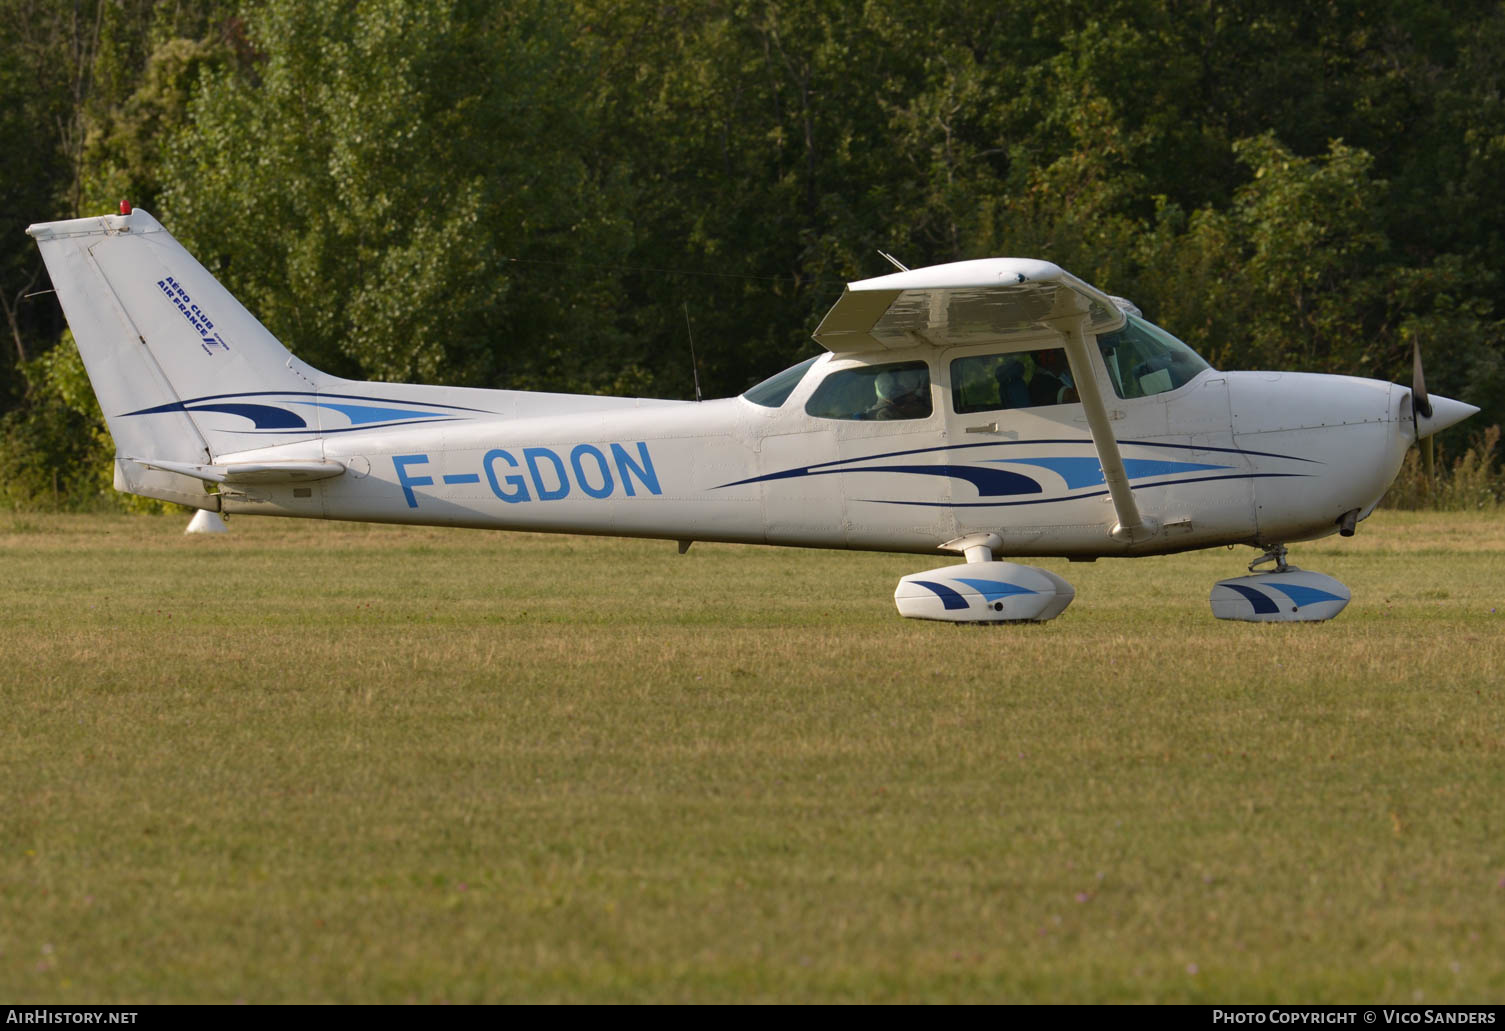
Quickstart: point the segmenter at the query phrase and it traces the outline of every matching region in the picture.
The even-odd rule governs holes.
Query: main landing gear
[[[1073,588],[1062,577],[1041,568],[994,560],[993,554],[1003,543],[995,533],[969,535],[947,543],[943,549],[964,553],[967,561],[902,577],[895,592],[895,605],[904,617],[970,623],[1044,622],[1061,614],[1076,596]],[[1217,582],[1212,589],[1209,601],[1216,618],[1257,622],[1323,621],[1336,617],[1352,598],[1347,587],[1333,578],[1289,565],[1284,544],[1268,545],[1263,556],[1249,564],[1250,575]],[[1255,571],[1266,565],[1274,567],[1264,573]]]
[[[1071,585],[1057,574],[1035,567],[993,560],[993,554],[1003,543],[997,534],[983,533],[959,538],[942,545],[942,549],[964,553],[967,561],[902,577],[895,592],[895,602],[901,615],[905,617],[970,623],[1043,622],[1060,614],[1072,601],[1075,593]]]
[[[1322,574],[1302,570],[1287,563],[1287,548],[1282,544],[1266,546],[1264,555],[1249,564],[1251,575],[1219,581],[1212,588],[1209,600],[1214,615],[1220,619],[1267,622],[1324,621],[1335,617],[1350,602],[1351,592],[1341,582]],[[1274,569],[1263,573],[1254,572],[1260,567],[1272,563]]]

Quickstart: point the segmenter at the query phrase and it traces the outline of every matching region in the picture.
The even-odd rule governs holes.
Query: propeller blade
[[[1433,413],[1432,406],[1428,397],[1424,381],[1423,369],[1419,346],[1419,341],[1413,341],[1413,421],[1420,417],[1430,418]]]

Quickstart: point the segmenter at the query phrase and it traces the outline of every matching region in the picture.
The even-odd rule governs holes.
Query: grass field
[[[1380,513],[1358,533],[1293,548],[1292,561],[1346,581],[1355,601],[1330,625],[1266,626],[1215,622],[1206,603],[1213,580],[1242,573],[1252,550],[1051,567],[1075,583],[1078,599],[1062,618],[1044,626],[975,628],[900,620],[890,592],[925,559],[700,545],[681,558],[672,544],[238,519],[227,537],[182,537],[183,518],[0,516],[0,1001],[1505,1001],[1505,519]]]

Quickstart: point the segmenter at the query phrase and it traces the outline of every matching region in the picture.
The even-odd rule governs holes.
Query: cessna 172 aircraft
[[[738,397],[702,403],[352,381],[329,376],[296,359],[148,213],[121,205],[123,214],[31,225],[116,445],[116,489],[218,512],[592,534],[709,541],[964,555],[964,561],[902,577],[894,598],[903,616],[964,622],[1043,621],[1061,614],[1075,594],[1063,577],[1007,558],[1144,556],[1241,543],[1261,549],[1272,570],[1219,582],[1210,597],[1215,616],[1256,621],[1322,620],[1338,614],[1350,597],[1339,581],[1286,564],[1286,544],[1354,530],[1390,485],[1410,444],[1474,414],[1475,406],[1426,394],[1417,353],[1413,387],[1333,375],[1219,371],[1135,309],[1045,261],[996,257],[910,270],[850,284],[813,335],[828,352],[781,372]]]

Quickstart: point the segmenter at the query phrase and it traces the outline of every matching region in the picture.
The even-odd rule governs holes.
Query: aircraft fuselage
[[[930,416],[885,422],[814,418],[804,404],[826,375],[858,362],[824,355],[782,405],[769,409],[741,397],[698,403],[608,399],[570,398],[585,410],[506,416],[515,392],[444,389],[443,398],[455,411],[424,408],[434,388],[362,383],[360,404],[387,399],[435,421],[334,433],[306,441],[222,456],[226,464],[266,459],[323,458],[346,466],[346,475],[301,485],[221,487],[224,512],[921,553],[972,532],[996,532],[1009,555],[1090,557],[1165,553],[1222,544],[1302,540],[1335,532],[1345,512],[1367,515],[1394,477],[1413,438],[1407,388],[1379,381],[1311,374],[1204,371],[1178,389],[1153,396],[1109,401],[1112,423],[1140,506],[1162,529],[1153,538],[1129,544],[1107,536],[1115,515],[1080,403],[959,415],[953,408],[948,353],[932,360]],[[885,362],[926,356],[885,354]],[[319,396],[342,396],[337,384]]]

